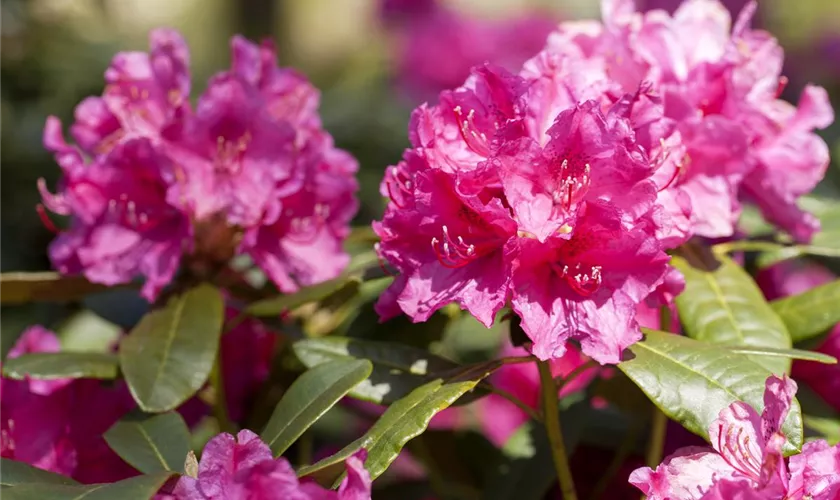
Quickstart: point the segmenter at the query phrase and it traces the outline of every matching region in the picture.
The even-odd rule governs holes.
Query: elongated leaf
[[[6,487],[32,483],[43,484],[74,485],[78,483],[70,478],[62,475],[42,470],[20,461],[4,458],[0,458],[0,485]]]
[[[744,401],[758,411],[762,409],[765,384],[770,372],[744,355],[732,352],[725,347],[701,342],[674,334],[644,329],[645,339],[628,348],[633,357],[617,365],[630,379],[634,381],[663,412],[689,430],[708,439],[708,429],[721,410],[736,401]],[[802,418],[798,401],[794,401],[782,429],[788,440],[785,447],[786,454],[790,454],[801,448],[803,439]]]
[[[829,444],[833,446],[840,443],[840,420],[836,418],[832,418],[813,416],[807,414],[803,416],[805,427],[819,434],[819,439],[825,439]]]
[[[144,475],[113,483],[82,485],[34,484],[26,484],[3,489],[3,500],[114,500],[118,499],[143,500],[152,498],[172,474],[168,473],[158,473],[150,475]]]
[[[38,272],[32,273],[15,272],[0,274],[0,303],[5,304],[21,304],[35,301],[64,302],[76,300],[89,294],[107,289],[106,286],[89,282],[83,276],[63,276],[55,272]]]
[[[373,480],[381,475],[396,458],[406,443],[424,431],[434,415],[450,406],[453,402],[476,386],[480,378],[471,380],[460,380],[448,382],[439,379],[428,383],[416,389],[404,398],[393,403],[366,434],[343,449],[336,454],[308,467],[301,468],[298,472],[299,476],[312,475],[322,470],[328,471],[327,476],[316,475],[321,481],[330,481],[339,470],[337,466],[358,450],[364,448],[369,452],[365,465]]]
[[[836,280],[796,295],[772,301],[770,305],[786,325],[794,342],[798,342],[815,337],[840,322],[840,280]]]
[[[192,289],[181,295],[171,299],[163,309],[153,311],[146,315],[127,337],[122,341],[119,354],[120,364],[132,394],[142,410],[149,412],[162,412],[172,410],[190,397],[203,386],[211,370],[218,348],[223,319],[223,303],[221,295],[215,287],[205,284]]]
[[[102,353],[64,352],[55,353],[33,353],[6,360],[3,366],[3,375],[15,379],[23,379],[27,377],[44,380],[70,378],[114,379],[118,373],[118,360],[117,355]]]
[[[701,270],[692,266],[683,258],[674,257],[671,263],[685,275],[686,289],[676,299],[682,323],[688,336],[701,341],[720,344],[785,349],[789,349],[792,344],[785,325],[773,311],[752,279],[744,270],[729,258],[723,257],[718,268],[712,271]],[[786,373],[790,368],[790,361],[784,358],[754,357],[753,360],[777,374]]]
[[[302,288],[295,293],[282,295],[265,299],[252,303],[246,308],[245,313],[255,316],[275,316],[297,308],[307,303],[319,301],[349,286],[358,286],[363,280],[365,269],[378,262],[375,252],[370,252],[356,257],[341,276],[312,286]]]
[[[730,352],[748,355],[754,358],[763,356],[768,357],[778,357],[816,362],[826,364],[837,364],[837,359],[831,356],[819,352],[796,349],[775,349],[755,347],[739,347],[729,347]]]
[[[294,351],[303,364],[309,368],[340,359],[366,359],[373,363],[373,370],[370,377],[355,387],[349,393],[352,397],[380,404],[387,405],[403,397],[418,387],[441,376],[440,374],[458,369],[462,365],[434,355],[422,349],[395,343],[357,340],[345,337],[324,337],[298,341],[293,346]]]
[[[316,367],[304,373],[294,382],[278,404],[261,436],[272,450],[275,456],[279,456],[301,436],[305,431],[350,390],[371,374],[372,366],[368,360],[337,360]]]
[[[114,424],[104,435],[105,440],[114,451],[127,462],[140,471],[147,474],[166,471],[183,472],[185,458],[190,450],[190,433],[182,417],[176,411],[154,416],[142,415],[138,417],[127,417]]]

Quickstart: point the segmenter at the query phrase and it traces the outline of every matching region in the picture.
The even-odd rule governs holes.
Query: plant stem
[[[527,356],[523,356],[511,357],[500,358],[499,361],[503,364],[515,364],[533,362],[537,360],[537,358],[531,355]]]
[[[662,458],[668,418],[660,409],[653,405],[653,411],[650,438],[646,454],[646,465],[654,470],[660,463]]]
[[[552,454],[557,473],[563,500],[577,500],[577,496],[562,435],[559,413],[558,389],[552,376],[548,362],[538,360],[538,367],[540,375],[543,407],[544,421],[551,446]]]
[[[650,438],[646,454],[646,464],[650,467],[654,469],[658,466],[662,459],[668,417],[658,408],[654,404],[653,409]],[[671,310],[667,304],[660,307],[660,330],[666,332],[670,330],[672,321]]]
[[[539,413],[513,394],[500,388],[496,387],[489,383],[482,381],[478,386],[484,389],[507,400],[518,407],[532,419],[538,422],[542,422],[543,418]]]
[[[219,351],[213,366],[210,377],[210,383],[213,389],[214,398],[212,411],[218,423],[221,432],[236,433],[236,426],[230,419],[228,413],[223,380],[221,366],[221,354]]]

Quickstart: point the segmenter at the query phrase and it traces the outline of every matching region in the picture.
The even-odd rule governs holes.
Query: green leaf
[[[113,379],[117,377],[118,371],[118,359],[116,355],[101,353],[69,352],[58,352],[54,353],[35,353],[22,355],[5,361],[3,367],[3,374],[9,378],[18,379],[30,378],[44,380],[71,378]]]
[[[790,336],[784,324],[773,311],[752,279],[740,266],[727,257],[721,257],[719,268],[709,271],[696,268],[680,257],[672,257],[672,264],[684,274],[686,282],[685,290],[676,300],[682,323],[687,336],[701,341],[718,344],[786,349],[792,346]],[[790,368],[790,361],[784,358],[762,357],[752,357],[753,360],[775,373],[780,374],[788,372]]]
[[[819,439],[825,439],[832,447],[840,442],[840,421],[836,418],[820,417],[805,414],[803,417],[805,427],[819,434]]]
[[[708,439],[708,429],[721,410],[736,401],[743,401],[760,412],[763,407],[763,397],[766,380],[771,374],[767,369],[755,363],[744,355],[732,352],[728,348],[698,341],[674,334],[644,329],[645,339],[629,347],[631,357],[617,366],[645,392],[650,399],[667,415],[691,431]],[[782,429],[788,440],[785,446],[786,455],[801,449],[803,439],[802,418],[799,403],[795,399]]]
[[[217,353],[223,320],[223,301],[220,293],[214,286],[203,284],[171,299],[164,308],[148,313],[122,342],[119,353],[120,365],[133,396],[142,410],[152,413],[164,412],[174,409],[198,391],[206,382]]]
[[[0,484],[4,487],[33,483],[44,484],[69,485],[79,484],[70,478],[62,475],[42,470],[20,461],[4,458],[0,458]]]
[[[753,347],[744,347],[739,346],[735,347],[728,347],[731,352],[748,355],[752,357],[778,357],[816,362],[826,364],[837,364],[837,359],[831,356],[819,352],[796,349],[776,349]]]
[[[112,346],[122,338],[123,328],[103,318],[90,310],[81,310],[74,314],[63,322],[55,331],[61,342],[62,351],[83,352],[110,352]]]
[[[185,458],[190,450],[190,433],[182,417],[176,411],[153,416],[143,415],[126,417],[116,423],[104,434],[104,438],[113,451],[128,463],[140,471],[147,474],[164,471],[183,472]]]
[[[338,360],[315,367],[302,374],[289,388],[277,406],[261,436],[272,450],[275,456],[279,456],[290,446],[316,421],[350,390],[371,374],[372,366],[368,360]]]
[[[425,350],[397,343],[358,340],[345,337],[324,337],[298,341],[293,346],[294,352],[304,365],[310,368],[336,360],[345,359],[366,359],[373,363],[373,370],[369,378],[352,389],[349,394],[355,398],[380,404],[387,405],[403,397],[418,387],[432,380],[441,377],[441,373],[459,369],[462,365],[434,355]]]
[[[34,484],[26,484],[3,489],[3,500],[113,500],[118,499],[135,500],[143,500],[152,498],[164,483],[171,477],[172,473],[158,473],[150,475],[144,475],[113,483],[82,485]]]
[[[786,325],[794,342],[798,342],[812,338],[829,329],[840,321],[840,279],[811,289],[803,293],[776,300],[769,304]]]
[[[63,276],[55,272],[36,272],[32,273],[18,272],[0,274],[0,303],[5,305],[12,304],[21,304],[35,301],[56,302],[66,302],[76,300],[92,293],[108,289],[108,287],[100,284],[91,283],[81,276]]]
[[[373,264],[378,263],[378,258],[374,252],[358,255],[341,276],[312,286],[301,288],[295,293],[281,295],[257,301],[249,305],[245,310],[247,314],[260,317],[265,316],[276,316],[287,311],[293,310],[307,303],[319,301],[349,286],[358,286],[363,280],[364,271]]]
[[[369,453],[365,465],[373,480],[380,476],[397,457],[405,444],[425,430],[434,415],[450,406],[453,402],[476,386],[480,378],[470,380],[454,380],[447,383],[440,379],[428,383],[414,390],[408,395],[392,404],[366,434],[337,453],[310,466],[301,468],[297,474],[302,477],[312,475],[324,482],[331,482],[343,469],[343,462],[354,453],[363,448]]]

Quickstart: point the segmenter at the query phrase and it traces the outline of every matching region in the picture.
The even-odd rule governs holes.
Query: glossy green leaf
[[[0,483],[3,487],[14,486],[33,483],[42,484],[71,485],[79,484],[70,478],[62,475],[42,470],[20,461],[4,458],[0,458]]]
[[[792,346],[790,336],[784,324],[774,312],[753,280],[741,267],[727,257],[721,257],[719,266],[713,270],[696,269],[681,257],[673,257],[671,263],[684,274],[686,282],[685,290],[676,300],[685,333],[690,337],[705,342],[730,345],[788,349]],[[791,368],[789,359],[763,356],[751,359],[777,374],[786,373]]]
[[[428,383],[416,389],[405,397],[392,404],[366,434],[334,455],[324,459],[313,465],[301,468],[298,472],[299,477],[313,475],[321,481],[330,482],[343,470],[343,462],[362,447],[369,453],[365,465],[373,480],[381,475],[396,458],[406,443],[424,431],[434,415],[448,407],[461,396],[473,389],[480,380],[480,374],[477,378],[470,380],[459,379],[448,382],[439,379]]]
[[[650,399],[667,415],[681,424],[687,429],[708,439],[708,429],[721,410],[736,401],[744,401],[760,412],[763,407],[763,397],[766,379],[770,376],[770,372],[744,355],[732,352],[725,347],[698,341],[678,335],[644,329],[645,338],[629,348],[630,356],[617,366],[645,392]],[[803,441],[802,417],[798,401],[794,400],[791,409],[782,429],[788,440],[785,449],[787,455],[800,449]]]
[[[307,303],[319,301],[349,286],[358,286],[363,280],[365,270],[378,262],[378,258],[374,252],[369,252],[355,257],[346,270],[340,277],[311,286],[302,288],[294,293],[281,295],[257,301],[249,305],[245,311],[249,315],[261,317],[266,316],[276,316],[287,311],[293,310]]]
[[[318,420],[321,416],[331,408],[350,390],[371,374],[372,366],[368,360],[337,360],[314,367],[301,375],[290,387],[278,404],[263,432],[261,437],[271,448],[275,456],[279,456],[301,436],[305,430]]]
[[[772,308],[785,324],[794,342],[806,340],[821,334],[836,324],[840,321],[840,279],[811,289],[801,294],[776,300],[770,303]]]
[[[838,360],[832,356],[824,354],[820,352],[795,349],[777,349],[754,347],[747,347],[737,346],[728,348],[731,352],[748,355],[752,357],[777,357],[800,360],[815,362],[826,364],[836,364]]]
[[[153,416],[143,415],[126,417],[114,424],[103,436],[111,448],[128,463],[140,471],[147,474],[164,471],[183,472],[185,458],[190,450],[190,433],[182,417],[176,411]]]
[[[164,308],[148,313],[122,342],[119,353],[120,365],[132,394],[142,410],[157,413],[172,410],[196,393],[206,382],[217,353],[223,320],[223,301],[220,293],[214,286],[203,284],[171,299]]]
[[[366,359],[373,363],[373,370],[370,377],[355,387],[349,393],[352,397],[380,404],[387,405],[403,397],[418,387],[441,376],[440,374],[462,368],[459,364],[432,354],[425,350],[397,343],[358,340],[345,337],[326,337],[301,340],[293,345],[294,352],[303,363],[309,368],[340,359]]]
[[[113,483],[82,485],[34,484],[26,484],[3,489],[3,500],[123,500],[144,500],[152,498],[164,483],[171,477],[172,473],[158,473],[136,477]]]
[[[27,377],[43,380],[73,378],[114,379],[118,375],[118,359],[116,355],[103,353],[67,352],[56,352],[54,353],[33,353],[6,360],[3,365],[3,374],[9,378],[20,379]]]
[[[36,272],[32,273],[20,272],[0,273],[0,302],[5,305],[12,304],[21,304],[35,301],[56,302],[65,302],[79,299],[89,294],[107,289],[105,285],[91,283],[81,276],[63,276],[56,272]]]

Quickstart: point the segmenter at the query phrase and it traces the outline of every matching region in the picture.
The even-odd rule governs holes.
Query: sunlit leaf
[[[766,380],[772,373],[743,354],[735,353],[725,347],[698,341],[679,335],[644,329],[645,339],[629,347],[628,359],[617,365],[667,415],[681,424],[687,429],[707,439],[709,427],[718,416],[719,412],[735,401],[744,401],[760,412],[763,407],[763,397]],[[802,418],[798,401],[794,400],[788,416],[782,428],[787,440],[785,450],[788,455],[800,449],[803,441]]]
[[[769,304],[785,324],[794,342],[806,340],[819,335],[840,322],[840,279],[811,289],[803,293],[776,300]]]
[[[3,366],[3,374],[9,378],[18,379],[30,378],[44,380],[71,378],[115,379],[118,373],[118,358],[115,354],[80,352],[56,352],[54,353],[39,353],[25,354],[18,357],[6,360]]]

